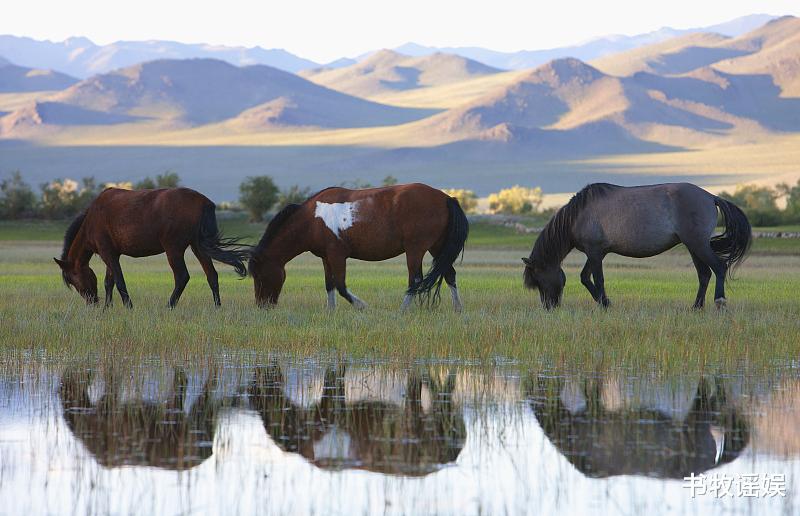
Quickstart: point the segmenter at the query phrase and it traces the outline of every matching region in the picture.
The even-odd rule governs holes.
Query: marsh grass
[[[135,309],[125,311],[118,298],[110,310],[85,306],[75,292],[64,288],[51,257],[59,253],[58,241],[5,241],[0,244],[0,343],[4,356],[38,353],[48,356],[163,356],[198,358],[228,351],[321,356],[380,357],[396,361],[423,359],[454,359],[483,362],[513,360],[528,363],[559,363],[588,369],[609,364],[697,370],[718,364],[768,368],[771,364],[796,358],[800,349],[800,296],[800,243],[791,240],[775,254],[768,239],[758,240],[753,254],[728,288],[729,310],[717,314],[710,294],[705,312],[689,311],[696,289],[696,276],[687,253],[679,248],[654,259],[639,260],[609,257],[606,262],[606,283],[613,305],[607,312],[595,306],[577,279],[583,256],[575,252],[565,261],[568,278],[563,307],[549,314],[540,308],[537,294],[522,288],[520,258],[529,246],[510,229],[478,225],[459,271],[458,282],[466,307],[464,314],[453,314],[447,289],[442,289],[442,304],[431,312],[418,307],[403,315],[398,309],[405,286],[405,266],[402,258],[380,263],[350,261],[347,285],[370,305],[365,312],[357,312],[340,298],[335,313],[326,312],[322,268],[318,258],[306,254],[289,263],[286,287],[276,310],[255,309],[251,279],[237,280],[232,272],[220,267],[223,308],[215,309],[204,277],[193,255],[187,259],[192,278],[176,310],[166,310],[166,301],[172,288],[172,276],[164,256],[122,261]],[[91,263],[101,278],[103,266],[97,257]]]

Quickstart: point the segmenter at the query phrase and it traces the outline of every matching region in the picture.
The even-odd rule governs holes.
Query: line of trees
[[[729,200],[740,206],[747,215],[752,225],[761,227],[800,223],[800,179],[793,187],[785,182],[773,187],[750,185],[739,185],[733,193],[721,192],[719,196]],[[785,200],[785,207],[780,209],[777,202],[781,199]]]
[[[176,173],[168,171],[153,178],[149,176],[138,182],[100,183],[92,176],[83,178],[80,182],[72,179],[59,179],[40,184],[38,194],[24,180],[20,172],[16,171],[0,182],[0,219],[40,218],[45,219],[59,219],[72,217],[84,209],[104,188],[113,187],[132,189],[165,188],[180,186],[180,177]]]
[[[23,179],[18,170],[0,181],[0,219],[15,219],[30,218],[59,219],[72,217],[84,209],[99,192],[108,187],[131,189],[169,188],[180,186],[181,180],[178,174],[170,171],[135,182],[100,183],[90,176],[78,181],[70,179],[59,179],[40,184],[38,194]],[[719,196],[734,202],[744,210],[753,225],[761,227],[800,223],[800,180],[793,186],[783,183],[774,187],[751,185],[739,185],[733,193],[723,191]],[[239,203],[221,203],[221,208],[246,211],[251,221],[263,221],[268,213],[291,203],[300,203],[312,194],[311,188],[294,185],[281,190],[269,175],[247,177],[240,185]],[[516,185],[489,195],[487,212],[493,214],[507,214],[522,215],[539,213],[543,198],[541,187],[529,188]],[[456,198],[467,213],[478,213],[478,198],[473,191],[465,189],[443,189],[445,193]],[[339,185],[351,188],[370,188],[371,184],[359,179]],[[398,179],[388,175],[381,183],[385,186],[396,184]],[[781,200],[785,200],[785,209],[778,208]]]

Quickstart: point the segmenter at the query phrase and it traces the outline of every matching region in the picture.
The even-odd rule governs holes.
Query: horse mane
[[[571,232],[573,223],[590,202],[605,197],[616,185],[605,183],[594,183],[586,186],[574,195],[567,204],[560,208],[557,212],[545,226],[536,241],[531,254],[531,260],[545,265],[550,265],[560,263],[573,246]]]
[[[62,261],[67,259],[69,250],[77,235],[87,214],[88,208],[80,212],[70,224],[65,233],[61,257]]]
[[[295,213],[301,208],[302,204],[291,203],[287,205],[278,212],[270,221],[265,231],[257,245],[251,250],[250,266],[251,270],[254,262],[257,261],[257,256],[260,255],[269,243],[271,239],[275,237],[277,233],[281,228],[291,217]]]

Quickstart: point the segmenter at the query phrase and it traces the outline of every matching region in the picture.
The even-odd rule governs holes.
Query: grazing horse
[[[580,275],[582,283],[598,303],[605,307],[610,304],[604,286],[602,262],[608,252],[638,258],[655,256],[682,242],[688,249],[697,271],[699,285],[694,308],[702,309],[712,270],[716,277],[715,300],[718,310],[726,305],[724,286],[725,275],[744,260],[752,240],[750,223],[744,213],[735,205],[691,184],[681,183],[628,187],[597,183],[588,185],[574,196],[547,224],[536,241],[529,258],[525,258],[524,283],[529,289],[538,289],[543,306],[549,310],[559,305],[567,277],[559,265],[574,247],[586,254],[587,260]],[[725,230],[721,235],[713,236],[718,217],[717,208],[724,218]]]
[[[332,187],[321,191],[300,204],[289,204],[272,219],[259,243],[254,249],[249,264],[249,270],[254,279],[255,297],[259,306],[266,307],[276,304],[286,277],[285,264],[303,252],[309,251],[323,260],[328,309],[336,308],[336,291],[357,309],[364,309],[367,305],[348,289],[345,282],[347,258],[374,261],[388,260],[405,252],[408,271],[408,288],[402,307],[407,308],[415,296],[429,297],[433,290],[433,303],[437,301],[442,279],[446,281],[451,291],[454,310],[460,311],[462,306],[456,285],[456,274],[453,264],[463,250],[468,233],[468,221],[457,200],[432,187],[420,183],[359,190]],[[432,267],[423,278],[422,263],[426,251],[434,257]]]
[[[186,248],[191,247],[205,273],[212,292],[215,305],[220,306],[218,278],[212,259],[232,266],[241,277],[247,276],[244,261],[249,252],[236,246],[237,239],[223,239],[217,227],[214,203],[198,192],[185,188],[179,188],[133,191],[108,187],[71,224],[66,231],[61,259],[53,258],[61,269],[65,285],[74,287],[91,305],[98,302],[97,278],[88,264],[93,254],[98,254],[106,265],[105,285],[105,307],[112,305],[113,288],[115,284],[125,306],[132,308],[119,260],[121,255],[136,257],[152,256],[165,252],[174,275],[175,286],[168,304],[171,309],[176,305],[189,279],[189,275],[184,258]]]

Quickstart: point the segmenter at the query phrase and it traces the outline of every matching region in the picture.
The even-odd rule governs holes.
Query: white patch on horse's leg
[[[453,307],[456,312],[460,312],[463,310],[463,306],[461,302],[457,287],[455,285],[449,286],[451,293]]]
[[[334,310],[336,306],[336,291],[337,290],[333,289],[329,291],[327,291],[327,309],[330,310]]]
[[[367,304],[362,300],[355,295],[351,291],[347,290],[348,295],[350,296],[352,305],[358,310],[362,310],[366,308]]]
[[[727,300],[724,296],[719,298],[715,299],[715,303],[718,310],[722,310],[726,308],[727,304]]]
[[[357,221],[358,201],[354,202],[334,203],[327,203],[316,201],[315,218],[320,218],[336,237],[340,239],[340,233],[349,228]]]
[[[402,305],[401,306],[401,310],[403,311],[407,310],[410,305],[412,301],[414,296],[411,294],[406,294],[403,299]]]

